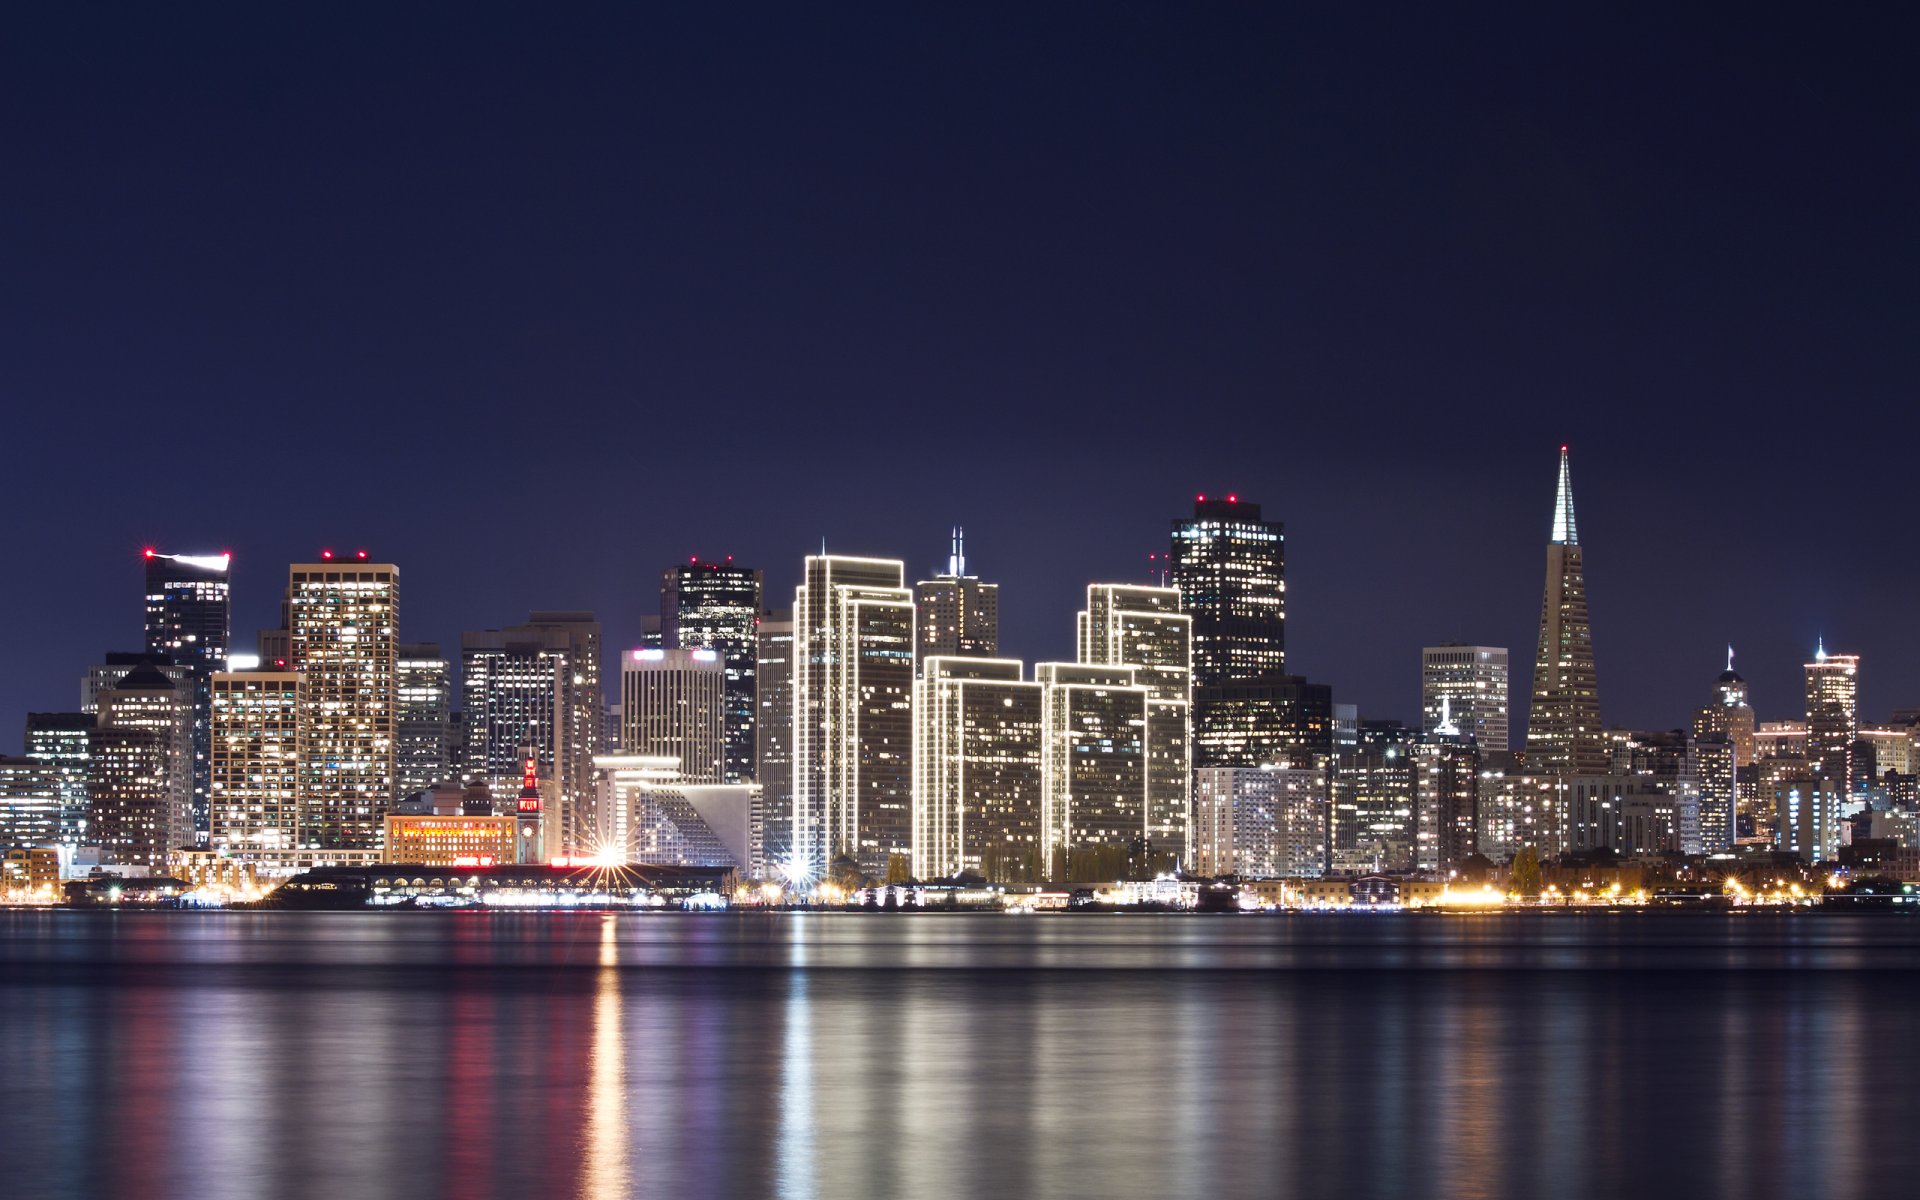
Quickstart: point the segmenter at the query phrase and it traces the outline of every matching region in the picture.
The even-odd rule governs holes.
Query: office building
[[[625,755],[668,756],[678,759],[680,780],[695,784],[719,784],[723,782],[729,750],[725,721],[731,710],[731,699],[726,692],[727,677],[721,652],[710,649],[635,649],[621,658],[621,734],[618,750]]]
[[[757,628],[755,777],[761,790],[760,815],[756,823],[754,855],[766,874],[776,878],[787,872],[792,863],[794,809],[792,788],[793,688],[794,627],[790,610],[771,610],[762,617]]]
[[[405,798],[439,783],[461,783],[454,765],[453,694],[451,664],[437,643],[401,644],[396,649],[395,794]]]
[[[765,870],[765,864],[755,862],[753,844],[753,813],[756,806],[757,785],[697,785],[680,779],[677,762],[671,756],[602,755],[595,759],[598,853],[603,861],[659,865],[715,867],[734,870],[746,875]]]
[[[1285,672],[1285,621],[1284,526],[1279,522],[1262,520],[1260,506],[1234,496],[1197,497],[1192,518],[1173,521],[1169,561],[1171,586],[1179,593],[1179,609],[1191,617],[1192,672],[1196,686]]]
[[[1569,850],[1578,852],[1607,849],[1626,856],[1682,853],[1682,803],[1685,793],[1665,781],[1650,775],[1630,773],[1607,773],[1596,775],[1575,775],[1569,781]]]
[[[1605,771],[1608,755],[1599,707],[1595,663],[1581,549],[1577,535],[1567,447],[1562,446],[1555,508],[1547,557],[1546,579],[1526,740],[1531,769],[1570,774],[1596,774]]]
[[[58,796],[61,811],[57,841],[70,848],[87,842],[89,749],[89,736],[96,722],[93,713],[28,713],[26,723],[25,750],[27,756],[49,769]]]
[[[1484,752],[1503,753],[1509,750],[1509,654],[1505,647],[1445,643],[1422,650],[1422,728],[1425,733],[1468,738]]]
[[[54,845],[61,841],[63,811],[60,787],[54,768],[36,758],[0,756],[0,849]]]
[[[1184,856],[1190,814],[1192,753],[1192,617],[1180,611],[1181,595],[1177,589],[1114,584],[1091,584],[1087,590],[1087,607],[1077,615],[1078,660],[1086,665],[1135,667],[1133,682],[1149,690],[1146,732],[1148,787],[1147,837],[1152,854],[1170,866]]]
[[[193,774],[192,807],[195,829],[203,835],[208,826],[210,710],[209,681],[214,672],[227,669],[230,635],[230,555],[175,555],[159,553],[150,548],[145,551],[145,642],[147,651],[186,669],[192,683],[193,713],[192,718]]]
[[[1041,835],[1043,686],[1022,678],[1022,664],[1016,660],[937,655],[924,659],[915,692],[913,874],[923,880],[947,878],[967,871],[997,883],[1033,883],[1042,879]]]
[[[1692,746],[1699,799],[1699,853],[1716,854],[1731,850],[1738,838],[1738,752],[1734,740],[1725,733],[1696,734]]]
[[[1693,727],[1696,736],[1724,735],[1734,747],[1737,768],[1744,770],[1753,766],[1757,755],[1755,712],[1751,705],[1748,683],[1733,668],[1733,652],[1729,647],[1727,668],[1717,679],[1711,700],[1697,712]]]
[[[1838,856],[1842,838],[1842,795],[1835,779],[1820,773],[1773,780],[1769,789],[1774,807],[1775,849],[1816,863],[1833,862]]]
[[[300,675],[287,669],[244,672],[216,672],[210,681],[211,713],[211,775],[210,850],[257,866],[268,873],[288,873],[303,860],[299,852],[318,838],[305,836],[303,828],[301,729],[304,709]]]
[[[192,703],[190,686],[178,686],[156,667],[139,667],[127,673],[112,686],[97,693],[96,725],[89,736],[89,839],[100,846],[107,861],[164,870],[169,850],[195,844],[191,812],[192,765],[191,760]]]
[[[465,729],[464,774],[486,780],[496,800],[503,805],[515,800],[522,783],[522,761],[526,747],[533,747],[540,778],[554,783],[558,796],[559,838],[571,855],[590,839],[595,786],[592,763],[601,745],[606,723],[599,662],[601,630],[590,612],[534,612],[524,625],[462,634],[462,712]]]
[[[964,548],[964,530],[957,527],[952,532],[951,550],[945,571],[915,584],[916,614],[915,670],[920,672],[926,659],[933,656],[994,658],[998,653],[998,585],[968,574]]]
[[[310,849],[352,851],[378,850],[383,833],[383,819],[394,793],[397,684],[398,568],[393,564],[368,562],[361,551],[356,558],[292,564],[287,595],[288,669],[303,676],[300,759],[301,837]]]
[[[1807,755],[1822,778],[1830,781],[1843,798],[1851,796],[1858,781],[1854,774],[1855,743],[1859,740],[1859,680],[1860,658],[1856,655],[1829,655],[1820,642],[1813,660],[1805,665]]]
[[[1447,875],[1458,872],[1478,850],[1478,792],[1481,752],[1476,744],[1463,738],[1423,734],[1411,742],[1409,749],[1415,769],[1417,794],[1415,863],[1419,870]]]
[[[1322,763],[1333,750],[1331,687],[1310,682],[1303,677],[1276,673],[1194,686],[1194,760],[1196,768],[1227,767],[1307,766]]]
[[[724,732],[726,749],[720,783],[741,784],[754,782],[757,720],[757,626],[763,605],[763,580],[761,571],[734,565],[730,558],[720,563],[695,561],[667,568],[662,579],[659,643],[651,648],[712,651],[720,656],[724,678]]]
[[[1154,690],[1137,682],[1139,667],[1041,662],[1034,670],[1043,692],[1041,843],[1045,850],[1047,878],[1086,882],[1117,879],[1147,863],[1152,829],[1147,727]]]
[[[1554,772],[1528,770],[1521,756],[1490,754],[1482,757],[1476,794],[1479,854],[1496,863],[1508,863],[1524,847],[1532,847],[1544,861],[1560,855],[1566,848],[1569,785],[1566,777]]]
[[[835,860],[849,857],[867,876],[886,876],[892,858],[907,859],[911,850],[913,628],[914,604],[901,561],[824,555],[808,556],[795,599],[793,793],[796,814],[794,855],[813,878],[821,877]]]
[[[1238,875],[1244,878],[1291,878],[1320,876],[1326,869],[1327,796],[1325,768],[1245,767],[1205,768],[1196,769],[1193,872],[1202,876]]]
[[[101,663],[90,666],[81,681],[81,712],[87,714],[97,713],[99,693],[112,687],[136,668],[150,668],[158,671],[177,687],[191,691],[189,668],[168,662],[160,655],[144,652],[108,652]]]

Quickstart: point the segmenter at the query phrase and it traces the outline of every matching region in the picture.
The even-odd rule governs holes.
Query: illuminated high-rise
[[[794,814],[793,854],[803,869],[820,878],[835,859],[849,856],[867,876],[886,875],[891,858],[911,854],[913,629],[915,604],[900,561],[823,554],[806,558],[793,609],[795,627],[793,780]]]
[[[85,844],[88,813],[88,739],[95,724],[95,715],[86,712],[29,713],[26,717],[25,755],[47,766],[55,785],[61,810],[58,840],[69,847]]]
[[[1752,767],[1756,757],[1756,715],[1751,705],[1748,684],[1733,668],[1733,653],[1729,647],[1727,668],[1717,679],[1712,699],[1697,712],[1693,726],[1696,736],[1725,735],[1734,747],[1736,766],[1743,770]]]
[[[1859,738],[1859,655],[1828,655],[1821,641],[1812,662],[1805,663],[1807,756],[1823,780],[1844,799],[1852,794],[1853,783],[1854,744]]]
[[[930,656],[993,658],[998,654],[998,584],[985,582],[967,572],[964,550],[964,531],[957,527],[952,532],[951,552],[944,572],[915,584],[917,610],[915,655],[917,671]]]
[[[756,779],[761,789],[761,806],[756,828],[756,858],[774,876],[790,866],[793,843],[793,681],[794,624],[789,610],[771,610],[762,617],[757,629],[756,694]]]
[[[1181,594],[1176,588],[1094,583],[1087,589],[1087,607],[1077,615],[1078,659],[1082,664],[1135,667],[1134,682],[1147,689],[1146,742],[1148,761],[1148,804],[1146,833],[1152,853],[1169,862],[1183,857],[1190,814],[1192,750],[1192,617],[1180,610]]]
[[[292,869],[302,846],[312,841],[303,831],[301,730],[303,709],[300,674],[284,670],[216,672],[210,682],[212,729],[210,849],[256,866],[269,873]]]
[[[396,658],[395,795],[405,798],[439,783],[458,783],[453,767],[452,690],[451,664],[437,643],[399,645]]]
[[[1326,867],[1327,802],[1326,771],[1320,767],[1203,767],[1195,770],[1195,829],[1192,871],[1207,876],[1234,874],[1250,878],[1309,877],[1322,875]]]
[[[1471,739],[1483,752],[1504,753],[1509,749],[1509,723],[1508,700],[1509,656],[1507,648],[1445,643],[1422,649],[1422,731]]]
[[[728,745],[725,723],[730,707],[722,652],[710,649],[641,649],[632,650],[622,657],[620,682],[621,734],[618,752],[624,755],[669,756],[679,760],[678,781],[697,785],[722,783]]]
[[[145,551],[145,643],[148,651],[186,669],[192,683],[192,807],[194,826],[204,840],[209,818],[210,679],[214,672],[227,669],[230,635],[230,555],[166,555],[149,548]]]
[[[1023,680],[1019,660],[936,656],[925,659],[915,693],[913,873],[921,879],[945,878],[966,870],[1000,883],[1036,882],[1042,875],[1041,849],[1043,684]]]
[[[9,848],[54,845],[62,840],[62,803],[56,771],[43,761],[30,757],[0,756],[0,852]]]
[[[660,648],[717,652],[723,664],[725,757],[722,781],[737,784],[754,782],[757,719],[756,692],[758,643],[756,630],[762,607],[763,580],[761,571],[735,565],[729,559],[722,562],[691,561],[668,568],[662,578]]]
[[[1578,541],[1567,447],[1561,448],[1555,508],[1547,557],[1546,579],[1526,740],[1530,768],[1565,774],[1596,774],[1606,771],[1609,755],[1599,709],[1595,663],[1581,549]]]
[[[398,567],[392,564],[329,557],[324,561],[291,565],[287,600],[289,669],[304,677],[300,751],[301,837],[309,849],[377,851],[382,840],[384,816],[394,794],[397,681]]]
[[[1138,682],[1139,667],[1073,663],[1039,663],[1034,673],[1043,690],[1041,843],[1045,854],[1045,877],[1080,881],[1111,880],[1146,857],[1152,830],[1148,730],[1153,689]]]
[[[96,725],[89,735],[89,836],[112,862],[146,866],[157,872],[165,870],[167,851],[195,843],[191,811],[192,763],[192,693],[155,668],[140,666],[97,695]]]
[[[1192,618],[1192,672],[1197,686],[1285,671],[1285,621],[1284,526],[1279,522],[1262,520],[1260,505],[1239,500],[1237,495],[1210,498],[1198,496],[1192,518],[1173,521],[1170,551],[1170,582],[1180,595],[1180,608]]]
[[[486,781],[497,803],[507,805],[516,800],[523,781],[524,751],[532,746],[540,779],[553,782],[558,792],[558,813],[546,815],[549,822],[558,819],[558,837],[571,853],[590,838],[589,823],[595,788],[592,760],[600,748],[604,722],[599,659],[601,628],[589,612],[534,612],[525,624],[504,629],[466,632],[462,636],[462,715],[465,728],[465,773]]]

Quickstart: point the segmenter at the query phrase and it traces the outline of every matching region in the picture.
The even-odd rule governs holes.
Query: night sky
[[[4,592],[0,722],[76,705],[83,667],[140,639],[141,549],[235,553],[236,642],[274,620],[288,562],[330,546],[402,565],[402,639],[441,642],[545,608],[594,608],[616,646],[632,643],[666,564],[697,554],[764,566],[771,596],[790,598],[802,555],[816,549],[905,557],[916,575],[943,561],[947,526],[963,522],[976,572],[1002,583],[1003,649],[1029,659],[1071,657],[1073,616],[1089,580],[1137,579],[1195,493],[1237,491],[1288,524],[1289,662],[1372,715],[1417,718],[1418,648],[1445,638],[1513,647],[1518,737],[1541,595],[1558,445],[1570,442],[1606,720],[1661,729],[1686,722],[1735,643],[1763,719],[1799,715],[1799,667],[1815,643],[1862,653],[1866,713],[1920,703],[1920,537],[1914,499],[1920,111],[1909,60],[1918,28],[1854,10],[1507,13],[1109,4],[956,6],[929,16],[882,6],[548,6],[512,14],[414,6],[11,10],[0,35],[0,373],[8,454],[0,488],[17,582]]]

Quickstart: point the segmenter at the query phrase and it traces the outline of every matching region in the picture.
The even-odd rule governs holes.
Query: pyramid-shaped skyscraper
[[[1532,769],[1567,774],[1597,774],[1607,770],[1609,754],[1599,712],[1595,663],[1581,549],[1577,536],[1567,447],[1562,446],[1551,538],[1548,548],[1546,578],[1525,749]]]

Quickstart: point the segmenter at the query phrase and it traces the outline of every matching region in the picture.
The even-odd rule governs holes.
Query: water
[[[1909,1095],[1920,1056],[1920,921],[1884,914],[1552,914],[1274,917],[876,914],[85,914],[0,912],[0,1195],[237,1198],[321,1197],[1129,1197],[1133,1196],[1824,1197],[1913,1195],[1920,1168]]]

